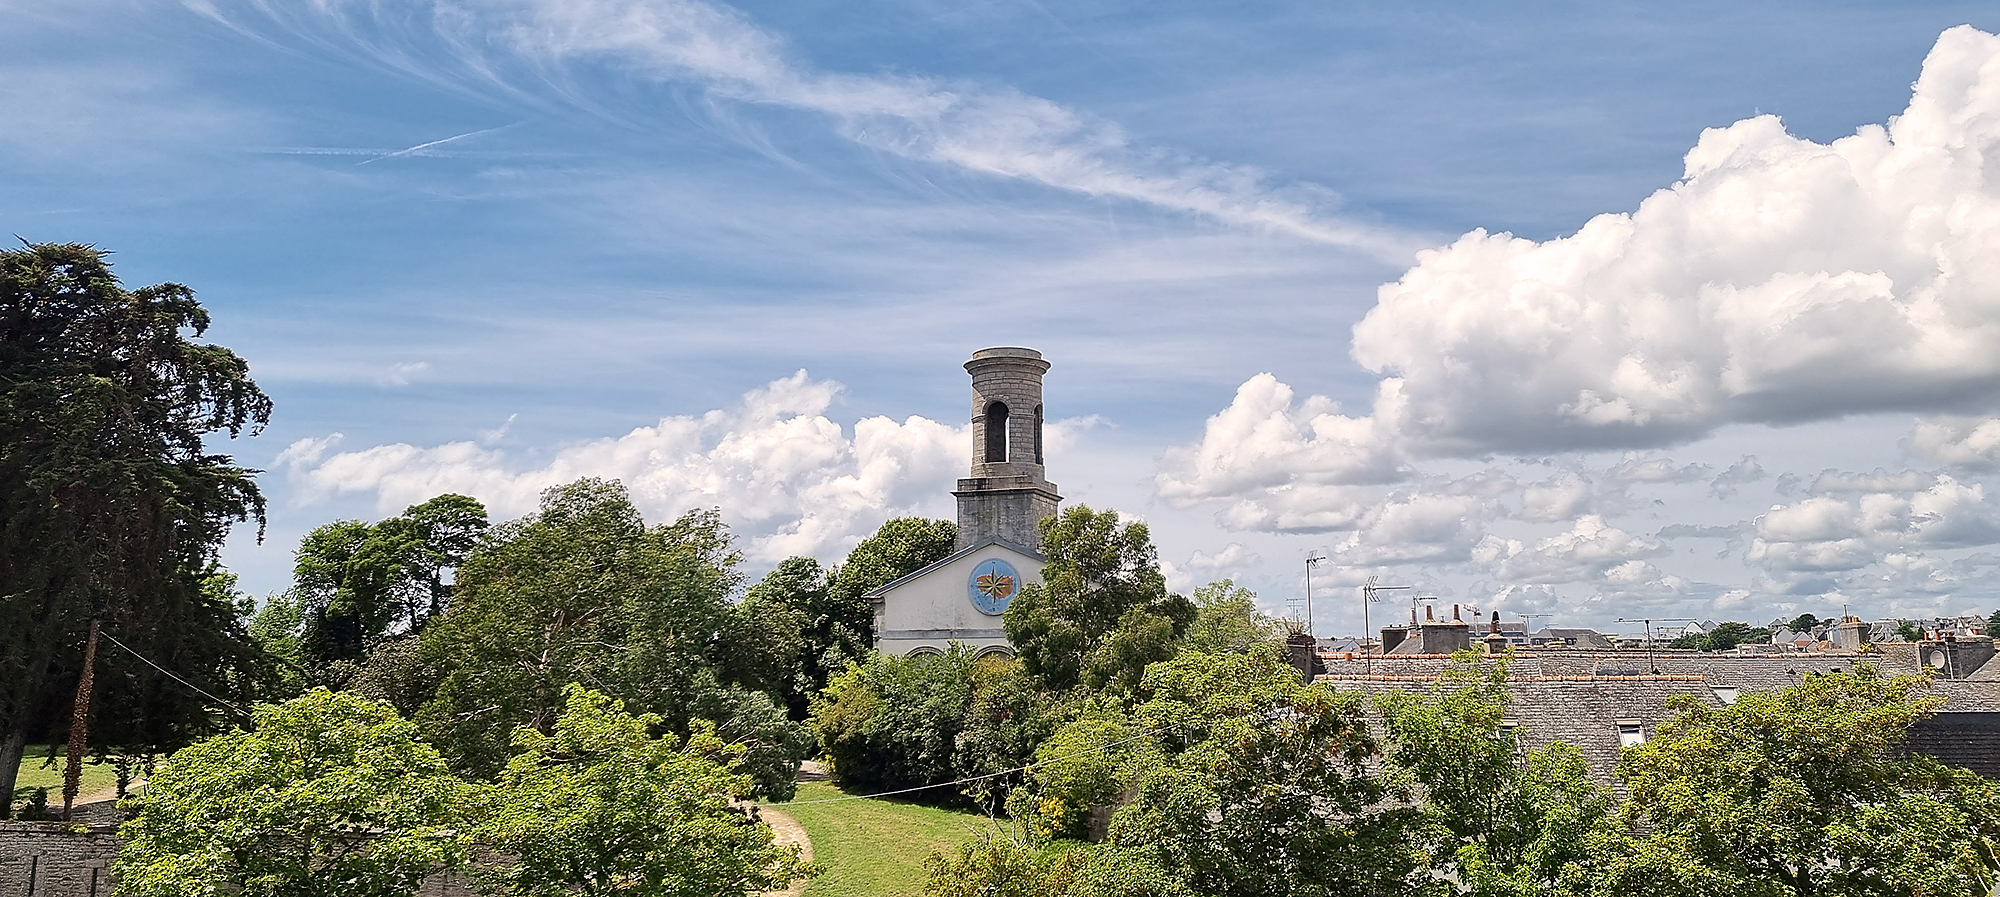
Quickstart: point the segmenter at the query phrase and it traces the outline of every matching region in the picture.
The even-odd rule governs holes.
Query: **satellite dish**
[[[1924,665],[1943,669],[1948,663],[1947,653],[1941,649],[1932,649],[1924,652]]]

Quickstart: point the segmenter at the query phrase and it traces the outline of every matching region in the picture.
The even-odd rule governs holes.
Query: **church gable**
[[[1023,587],[1039,581],[1044,560],[1038,555],[999,540],[989,540],[958,551],[929,566],[867,593],[875,603],[877,648],[885,653],[906,654],[929,650],[943,651],[954,640],[971,647],[1012,651],[1005,637],[1002,615]]]

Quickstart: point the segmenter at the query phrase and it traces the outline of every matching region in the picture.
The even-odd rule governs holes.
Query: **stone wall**
[[[120,849],[115,825],[73,826],[56,823],[26,822],[0,822],[0,897],[111,897],[110,867]],[[463,880],[453,876],[437,875],[425,880],[416,892],[421,897],[474,897],[475,891]]]

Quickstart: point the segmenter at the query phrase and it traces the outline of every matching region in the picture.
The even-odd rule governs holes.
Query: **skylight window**
[[[1620,719],[1615,721],[1621,747],[1634,747],[1641,744],[1646,740],[1641,720],[1635,719]]]

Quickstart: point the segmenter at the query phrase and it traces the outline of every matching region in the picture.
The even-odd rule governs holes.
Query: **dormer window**
[[[1739,688],[1735,686],[1717,686],[1711,689],[1720,702],[1726,706],[1734,703],[1739,695]]]
[[[1638,719],[1617,719],[1615,723],[1621,747],[1635,747],[1646,741],[1642,721]]]

